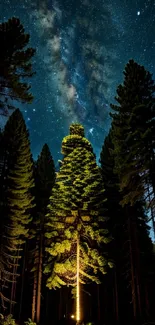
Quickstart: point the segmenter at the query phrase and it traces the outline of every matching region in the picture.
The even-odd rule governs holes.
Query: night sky
[[[17,104],[23,113],[30,132],[31,145],[34,158],[36,159],[44,143],[48,143],[56,165],[60,155],[62,137],[67,136],[70,123],[78,121],[84,125],[86,137],[91,141],[98,160],[103,141],[110,127],[109,104],[113,102],[117,85],[123,81],[123,69],[128,60],[132,58],[147,68],[151,73],[155,74],[155,0],[47,0],[0,0],[0,22],[5,21],[13,16],[18,17],[31,37],[30,45],[36,49],[36,54],[33,61],[36,74],[31,81],[34,98],[33,104],[25,105]]]

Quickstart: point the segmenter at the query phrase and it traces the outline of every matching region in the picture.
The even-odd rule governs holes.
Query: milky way
[[[30,33],[32,46],[37,50],[33,63],[36,74],[31,81],[34,100],[32,105],[18,105],[23,113],[30,132],[32,150],[35,160],[43,144],[48,143],[56,163],[60,156],[62,138],[68,133],[69,123],[77,121],[84,125],[86,135],[92,143],[98,159],[105,136],[108,131],[110,124],[109,111],[110,103],[114,101],[117,85],[122,82],[124,65],[132,58],[144,66],[154,74],[155,38],[155,1],[109,0],[41,0],[3,0],[3,4],[0,4],[0,21],[4,21],[13,16],[19,17],[25,28],[26,32]]]

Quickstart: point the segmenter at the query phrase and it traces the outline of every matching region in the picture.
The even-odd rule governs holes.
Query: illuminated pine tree
[[[70,134],[63,139],[62,144],[62,153],[64,156],[64,157],[66,156],[74,150],[75,148],[80,147],[80,148],[83,147],[87,149],[89,151],[93,153],[93,149],[90,143],[84,136],[84,129],[82,125],[78,123],[74,123],[70,125]]]
[[[73,133],[74,124],[71,126],[73,134],[63,139],[62,146],[62,154],[69,143],[71,150],[64,158],[61,166],[56,178],[56,183],[53,189],[50,199],[48,218],[47,229],[48,247],[46,249],[50,256],[44,272],[49,273],[49,277],[47,281],[47,285],[50,289],[58,287],[59,289],[63,285],[68,285],[78,288],[77,280],[82,284],[86,283],[88,279],[99,283],[98,276],[99,272],[106,273],[108,265],[112,266],[103,252],[104,243],[109,242],[110,238],[107,230],[104,225],[105,218],[104,217],[104,204],[105,200],[104,191],[102,187],[102,180],[99,167],[97,166],[91,145],[84,137],[84,132],[81,136]],[[79,126],[76,123],[75,128]],[[76,140],[74,146],[74,137]],[[79,269],[79,278],[77,275]],[[83,146],[86,142],[86,147]]]
[[[26,34],[24,28],[20,22],[18,18],[13,17],[6,22],[0,23],[0,42],[1,46],[0,57],[0,107],[3,113],[7,114],[8,109],[13,107],[12,100],[16,100],[25,103],[31,103],[33,98],[32,94],[30,93],[31,85],[24,81],[32,77],[34,73],[32,69],[32,65],[31,61],[34,55],[35,50],[27,46],[30,38],[29,34]]]
[[[5,154],[7,162],[7,168],[5,176],[4,191],[3,223],[3,229],[1,243],[1,259],[4,266],[4,271],[2,272],[1,285],[4,286],[8,286],[7,294],[10,288],[9,283],[12,282],[11,293],[8,298],[10,299],[10,313],[12,310],[12,304],[15,298],[17,271],[19,262],[18,262],[22,255],[23,245],[25,242],[29,232],[29,224],[32,218],[31,215],[31,210],[34,206],[34,197],[32,194],[32,188],[34,187],[33,168],[33,162],[30,147],[29,135],[21,112],[17,108],[9,119],[5,127],[4,134],[4,138]],[[1,291],[2,297],[4,293]]]

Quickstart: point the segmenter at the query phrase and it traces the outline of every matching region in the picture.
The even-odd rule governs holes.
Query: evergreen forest
[[[30,136],[22,112],[18,107],[18,103],[32,104],[33,98],[30,82],[35,73],[32,62],[36,51],[29,46],[30,35],[26,34],[23,26],[19,19],[14,17],[0,24],[0,43],[2,44],[0,54],[0,114],[8,117],[5,126],[0,132],[0,325],[7,325],[39,325],[61,324],[130,325],[155,324],[155,247],[150,235],[150,227],[155,234],[155,83],[150,72],[132,59],[126,64],[123,74],[123,83],[116,88],[115,104],[111,104],[111,127],[103,143],[98,164],[92,145],[86,137],[84,127],[78,122],[71,124],[67,135],[62,139],[61,152],[63,157],[57,171],[52,156],[52,149],[45,143],[36,161],[34,161],[30,145]]]

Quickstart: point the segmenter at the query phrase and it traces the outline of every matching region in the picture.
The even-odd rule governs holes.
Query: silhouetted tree
[[[0,57],[0,109],[3,114],[7,114],[8,109],[14,108],[14,101],[20,101],[23,103],[31,103],[33,98],[32,94],[30,93],[31,85],[24,81],[26,80],[34,75],[31,62],[35,52],[34,48],[28,47],[30,37],[29,34],[26,34],[23,26],[18,18],[13,17],[6,22],[0,24],[0,42],[1,46]]]
[[[107,201],[106,200],[107,214],[109,218],[108,227],[114,239],[109,246],[109,255],[114,259],[115,267],[107,277],[108,285],[108,294],[111,289],[114,296],[114,307],[115,313],[114,318],[110,321],[119,320],[124,322],[127,316],[132,322],[132,314],[129,306],[133,306],[134,315],[135,319],[141,317],[139,316],[148,317],[149,313],[148,311],[149,300],[146,299],[146,291],[150,291],[150,278],[152,254],[152,245],[151,240],[149,237],[149,228],[147,224],[148,219],[143,206],[143,202],[139,201],[131,207],[128,203],[125,208],[120,205],[123,193],[119,191],[119,180],[118,175],[114,172],[115,168],[114,151],[114,146],[112,142],[112,129],[105,139],[100,156],[101,169]],[[108,307],[108,312],[111,307]],[[108,315],[107,320],[110,319]]]
[[[32,271],[34,272],[33,292],[32,307],[32,321],[40,322],[40,316],[41,296],[43,264],[45,253],[44,246],[45,248],[44,235],[44,230],[45,216],[47,212],[47,206],[51,192],[55,182],[55,169],[54,162],[47,144],[45,144],[42,149],[41,153],[36,163],[35,170],[35,182],[36,204],[36,211],[32,230],[34,238],[33,239],[35,246],[32,256],[33,256],[33,267]]]
[[[114,322],[115,320],[119,321],[120,317],[120,309],[121,305],[125,308],[125,301],[120,302],[120,295],[123,294],[125,295],[124,284],[121,274],[122,270],[122,253],[120,254],[123,245],[125,240],[124,231],[124,219],[123,210],[120,205],[121,195],[119,191],[119,182],[118,177],[114,171],[114,156],[113,154],[114,146],[112,142],[111,128],[109,133],[106,137],[103,144],[100,156],[101,172],[104,186],[105,190],[105,195],[107,199],[105,206],[107,210],[108,222],[108,228],[113,238],[113,239],[108,247],[108,251],[109,255],[113,259],[115,266],[112,271],[112,272],[108,274],[108,288],[113,292],[114,298],[114,307],[115,315],[110,315],[114,317]],[[107,286],[104,282],[102,291]],[[107,278],[105,281],[107,282]]]
[[[113,117],[112,123],[113,127],[113,137],[115,160],[115,170],[119,177],[120,190],[123,191],[122,204],[123,205],[130,203],[132,205],[143,197],[144,195],[148,197],[152,208],[152,219],[154,230],[154,215],[153,211],[154,207],[155,181],[155,159],[154,155],[155,145],[155,86],[152,76],[143,66],[141,66],[132,60],[131,59],[125,68],[124,75],[125,76],[123,84],[118,86],[117,91],[117,97],[115,98],[119,105],[111,105],[114,112],[110,115]]]

